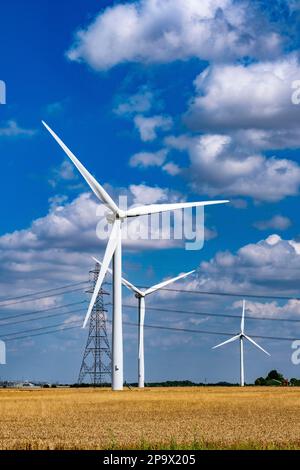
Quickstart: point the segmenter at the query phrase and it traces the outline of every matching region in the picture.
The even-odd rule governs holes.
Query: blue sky
[[[23,2],[14,0],[1,6],[1,60],[0,77],[7,85],[7,105],[0,105],[0,152],[2,156],[2,170],[0,174],[1,210],[0,240],[2,317],[53,307],[87,299],[85,292],[63,295],[7,306],[4,299],[87,280],[93,254],[102,257],[104,245],[96,237],[96,203],[85,184],[40,122],[42,118],[51,126],[112,196],[128,195],[131,203],[152,203],[177,200],[230,199],[230,205],[206,209],[206,243],[201,251],[188,251],[171,240],[167,245],[159,242],[124,247],[124,271],[129,279],[139,285],[151,285],[167,277],[196,268],[196,276],[176,286],[196,290],[294,297],[298,296],[300,257],[298,210],[300,178],[298,122],[300,107],[291,102],[292,83],[300,78],[298,18],[300,9],[297,1],[255,2],[227,0],[196,1],[192,0],[117,2],[102,1],[68,2]],[[209,348],[224,337],[153,330],[146,330],[146,380],[189,379],[201,381],[238,380],[238,355],[234,344],[221,353]],[[1,366],[0,377],[76,381],[87,332],[79,329],[8,342],[7,366]],[[258,317],[298,319],[300,312],[300,302],[249,297],[247,313],[259,319],[249,319],[249,333],[265,336],[297,337],[297,323],[262,321]],[[183,295],[165,292],[149,298],[149,306],[171,309],[240,315],[239,297]],[[270,359],[247,347],[247,380],[251,380],[274,367],[289,376],[300,376],[300,369],[291,362],[291,342],[262,340],[261,344],[273,354]],[[151,324],[235,333],[239,320],[149,311],[145,321]],[[9,326],[3,321],[1,335],[81,319],[85,312]],[[136,330],[125,326],[125,378],[130,381],[136,380]],[[124,308],[124,320],[136,322],[136,309]],[[136,302],[124,290],[124,304]]]

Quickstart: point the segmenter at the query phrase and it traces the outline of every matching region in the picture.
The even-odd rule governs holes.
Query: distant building
[[[17,388],[33,388],[37,387],[36,385],[30,382],[26,382],[28,381],[24,382],[16,383],[14,386]]]

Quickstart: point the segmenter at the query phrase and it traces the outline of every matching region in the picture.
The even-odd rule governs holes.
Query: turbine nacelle
[[[118,212],[117,214],[112,212],[105,215],[107,222],[112,225],[116,220],[120,220],[122,224],[127,217],[125,212],[120,210],[119,214]]]
[[[141,293],[135,293],[135,297],[138,299],[141,299],[139,298],[145,297],[145,295],[142,291]]]

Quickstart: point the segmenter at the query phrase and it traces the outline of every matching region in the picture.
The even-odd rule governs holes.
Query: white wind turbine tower
[[[122,276],[122,283],[130,290],[134,292],[136,297],[138,300],[138,310],[139,312],[138,323],[138,384],[139,388],[144,388],[145,378],[144,346],[144,330],[145,308],[145,298],[146,296],[155,292],[180,279],[184,278],[195,272],[195,270],[191,271],[180,275],[162,282],[151,287],[145,290],[142,290],[138,288],[124,278]],[[94,257],[93,258],[95,262],[102,266],[102,263]],[[108,272],[113,273],[108,267]]]
[[[113,258],[113,314],[112,337],[112,390],[123,390],[123,346],[122,323],[122,283],[121,279],[122,269],[122,249],[121,245],[122,239],[122,223],[127,218],[147,215],[180,209],[202,206],[225,203],[230,201],[206,201],[186,203],[158,204],[146,205],[129,209],[125,211],[120,209],[104,189],[87,170],[50,127],[42,120],[43,124],[71,160],[86,181],[98,199],[105,203],[111,212],[109,221],[113,224],[104,255],[103,262],[88,309],[84,322],[83,327],[85,327],[88,321],[99,292],[108,267]]]
[[[4,341],[0,340],[0,364],[6,364],[6,346]]]
[[[243,343],[244,339],[246,339],[266,354],[270,356],[270,354],[255,342],[252,338],[248,336],[244,333],[245,313],[245,300],[243,300],[242,314],[241,323],[241,330],[239,334],[213,347],[212,349],[214,349],[239,339],[240,341],[240,386],[244,387],[244,347]]]

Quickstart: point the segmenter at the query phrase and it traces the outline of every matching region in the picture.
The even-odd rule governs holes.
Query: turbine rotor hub
[[[106,219],[109,224],[113,224],[116,220],[120,220],[122,223],[125,220],[126,216],[127,215],[123,212],[119,212],[121,213],[110,213],[106,215]]]

